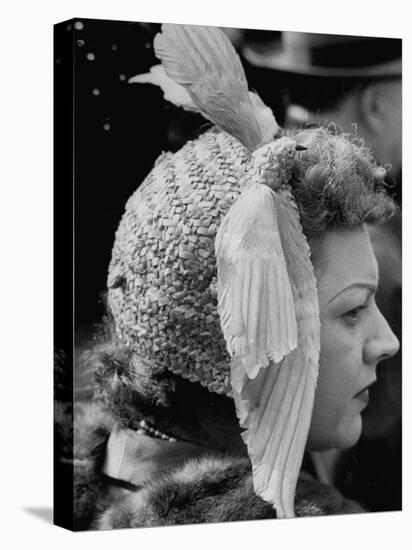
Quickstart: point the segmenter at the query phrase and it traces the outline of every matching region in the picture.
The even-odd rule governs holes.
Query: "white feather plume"
[[[245,430],[242,434],[252,463],[254,488],[257,494],[275,506],[278,517],[294,517],[294,496],[310,423],[317,376],[320,329],[316,284],[309,255],[309,248],[300,226],[297,210],[290,192],[284,187],[275,192],[262,183],[255,182],[250,185],[226,214],[216,237],[216,250],[218,269],[218,295],[221,324],[229,352],[232,356],[231,375],[233,395],[240,424]],[[263,181],[265,174],[259,174]]]
[[[128,80],[129,83],[147,83],[159,86],[162,89],[165,99],[174,104],[187,110],[194,111],[199,111],[185,88],[167,76],[163,66],[159,64],[151,67],[150,72],[137,75]]]
[[[157,34],[154,41],[155,54],[161,61],[165,72],[155,69],[147,73],[132,78],[128,82],[149,83],[161,86],[166,99],[183,108],[200,112],[203,116],[237,139],[252,151],[272,140],[278,132],[279,128],[271,110],[264,104],[257,94],[248,91],[248,86],[244,71],[239,58],[229,39],[221,29],[215,27],[163,24],[161,33]],[[182,88],[187,92],[183,93]]]

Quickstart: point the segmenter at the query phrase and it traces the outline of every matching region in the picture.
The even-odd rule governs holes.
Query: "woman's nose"
[[[375,364],[380,361],[389,358],[396,354],[399,349],[400,344],[398,339],[393,332],[385,318],[376,306],[376,319],[372,329],[372,334],[365,344],[364,357],[365,362],[369,364]]]

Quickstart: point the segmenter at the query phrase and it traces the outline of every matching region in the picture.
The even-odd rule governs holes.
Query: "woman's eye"
[[[359,315],[362,310],[367,306],[363,305],[352,309],[345,313],[343,316],[345,320],[352,324],[356,323],[359,319]]]

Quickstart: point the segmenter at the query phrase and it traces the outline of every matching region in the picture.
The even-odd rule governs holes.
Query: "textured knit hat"
[[[161,85],[167,98],[184,108],[199,111],[216,126],[175,154],[163,153],[143,183],[129,200],[117,232],[108,277],[108,300],[120,340],[146,362],[158,370],[165,369],[206,387],[211,391],[232,396],[252,464],[255,492],[276,507],[278,517],[293,516],[293,499],[310,423],[317,373],[319,349],[319,315],[315,281],[307,243],[300,226],[298,211],[288,184],[295,159],[302,147],[289,137],[283,136],[271,112],[256,94],[249,92],[241,63],[229,40],[220,29],[164,24],[154,43],[156,55],[163,62],[148,74],[133,78],[132,82],[148,82]]]

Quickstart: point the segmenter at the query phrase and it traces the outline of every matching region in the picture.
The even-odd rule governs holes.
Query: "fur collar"
[[[76,407],[74,422],[74,486],[75,530],[94,529],[110,529],[181,524],[210,523],[272,518],[276,517],[273,508],[254,494],[249,459],[206,454],[189,459],[138,487],[126,482],[117,481],[106,476],[102,473],[107,442],[115,420],[95,404],[83,404]],[[313,516],[333,514],[359,513],[364,511],[358,504],[344,498],[338,491],[316,481],[307,474],[302,473],[299,479],[295,501],[296,516]]]

